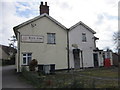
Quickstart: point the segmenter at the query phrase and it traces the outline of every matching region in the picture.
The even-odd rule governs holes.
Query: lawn
[[[105,68],[100,68],[92,69],[84,70],[78,73],[81,74],[91,76],[101,77],[110,78],[118,78],[118,68],[114,67],[108,68],[103,67]]]
[[[23,72],[22,76],[24,76],[24,78],[36,87],[39,88],[118,88],[118,68],[114,67],[110,68],[102,68],[92,69],[76,70],[72,70],[68,73],[67,71],[58,71],[53,75],[43,75],[39,73],[39,74],[36,72]]]

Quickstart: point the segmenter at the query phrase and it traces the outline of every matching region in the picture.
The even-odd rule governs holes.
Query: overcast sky
[[[97,42],[97,47],[99,47],[99,49],[104,49],[107,47],[108,47],[113,50],[115,47],[113,40],[113,33],[117,31],[118,31],[118,4],[119,0],[1,0],[0,3],[0,11],[2,11],[2,13],[0,13],[0,21],[3,21],[1,22],[0,23],[0,44],[7,45],[9,44],[8,38],[10,38],[10,36],[14,35],[13,28],[15,26],[19,25],[19,24],[24,22],[39,15],[39,6],[41,1],[47,1],[49,6],[50,6],[50,12],[49,10],[50,16],[51,16],[59,22],[68,28],[80,21],[81,21],[87,25],[91,28],[97,33],[94,35],[100,39]]]

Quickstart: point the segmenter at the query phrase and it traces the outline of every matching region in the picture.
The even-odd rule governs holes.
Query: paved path
[[[34,88],[32,86],[26,83],[18,78],[18,75],[15,71],[15,66],[13,65],[9,65],[11,66],[6,66],[2,67],[2,88]]]

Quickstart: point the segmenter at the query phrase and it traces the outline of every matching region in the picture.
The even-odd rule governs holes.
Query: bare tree
[[[116,32],[113,34],[113,38],[115,45],[116,43],[116,48],[117,50],[120,49],[120,31]]]
[[[10,47],[16,48],[15,43],[17,41],[15,36],[13,34],[13,37],[12,35],[10,39],[7,39],[10,41],[9,46]]]

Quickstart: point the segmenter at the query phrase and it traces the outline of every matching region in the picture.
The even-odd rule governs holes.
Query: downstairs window
[[[29,64],[32,59],[32,53],[23,53],[23,65],[29,65]]]

